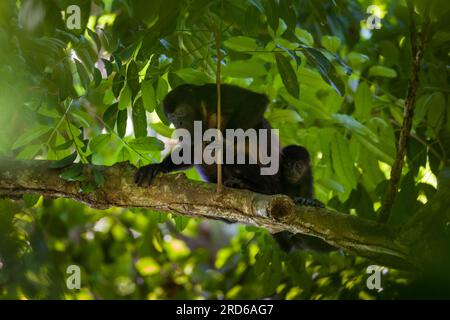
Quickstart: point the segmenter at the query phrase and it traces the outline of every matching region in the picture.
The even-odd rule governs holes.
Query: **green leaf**
[[[256,255],[255,260],[254,271],[256,276],[258,276],[262,274],[266,269],[270,262],[270,251],[266,249],[267,250],[260,250],[260,252]]]
[[[342,114],[332,114],[331,117],[336,120],[339,124],[350,130],[363,136],[365,136],[371,139],[371,140],[375,142],[379,142],[379,137],[368,128],[352,117],[348,115]]]
[[[105,179],[103,172],[98,170],[94,170],[93,172],[94,174],[94,180],[97,187],[102,187],[104,185]]]
[[[372,94],[368,85],[364,82],[360,82],[357,91],[355,95],[355,117],[359,120],[364,121],[370,118],[372,107]]]
[[[301,64],[301,58],[297,55],[296,51],[292,50],[289,49],[279,44],[278,44],[275,46],[283,50],[290,56],[292,60],[296,61],[296,67],[298,68]]]
[[[148,112],[153,112],[157,104],[155,90],[152,84],[152,82],[147,80],[142,83],[141,88],[141,94],[144,107]]]
[[[64,61],[63,63],[58,63],[54,68],[53,73],[54,81],[58,84],[59,92],[59,97],[63,100],[72,95],[73,96],[76,94],[73,87],[73,76],[68,62]]]
[[[134,131],[134,134],[136,138],[143,137],[147,136],[147,124],[146,113],[144,108],[142,99],[138,98],[135,102],[132,107],[132,119]]]
[[[90,142],[90,147],[91,151],[95,153],[99,153],[108,143],[110,141],[111,135],[112,134],[100,134],[92,139]]]
[[[165,79],[161,78],[158,79],[156,94],[157,100],[161,103],[167,94],[168,92],[168,85]]]
[[[101,42],[99,37],[97,33],[94,31],[88,28],[86,28],[87,31],[89,35],[94,42],[96,46],[98,51],[101,49]]]
[[[281,109],[275,108],[270,111],[268,118],[269,119],[271,123],[298,123],[303,122],[303,118],[301,117],[297,111],[290,109]]]
[[[77,163],[62,172],[59,176],[62,179],[68,181],[83,181],[86,179],[85,178],[83,174],[83,165],[79,163]]]
[[[53,162],[48,166],[51,168],[62,168],[67,166],[73,163],[75,160],[77,156],[77,152],[75,152],[70,155],[60,160]]]
[[[166,137],[172,137],[172,135],[173,131],[175,130],[167,126],[160,122],[156,122],[154,123],[150,123],[151,128],[157,132],[159,134]]]
[[[26,207],[29,208],[33,207],[39,200],[40,199],[40,195],[36,194],[32,194],[28,193],[23,195],[23,199]]]
[[[82,86],[86,89],[89,87],[90,79],[89,75],[84,65],[77,60],[75,60],[76,68],[81,81]]]
[[[247,60],[240,60],[234,61],[229,63],[224,67],[222,72],[223,76],[228,77],[245,78],[250,77],[257,77],[266,75],[267,71],[264,67],[263,63],[259,61]]]
[[[297,27],[295,30],[295,34],[300,41],[304,44],[308,46],[313,46],[314,44],[314,40],[311,34],[307,31],[303,29]]]
[[[53,150],[58,151],[65,150],[72,146],[73,142],[73,140],[68,140],[70,141],[67,141],[53,148]]]
[[[436,92],[432,94],[429,100],[429,106],[427,109],[427,124],[438,131],[439,131],[439,128],[443,121],[445,116],[446,100],[444,95],[440,92]]]
[[[389,78],[393,78],[397,77],[397,72],[393,69],[383,66],[372,66],[369,70],[368,75],[371,76],[376,76]]]
[[[338,94],[342,96],[345,92],[345,85],[337,73],[336,69],[331,63],[325,56],[325,55],[318,50],[314,48],[309,47],[301,46],[304,50],[303,52],[310,63],[317,68],[321,76]]]
[[[299,84],[297,78],[296,72],[291,65],[289,60],[285,56],[280,53],[276,53],[275,55],[277,66],[281,76],[284,85],[289,93],[293,96],[298,99],[299,97]]]
[[[187,226],[190,221],[190,218],[182,216],[177,216],[179,215],[175,216],[174,217],[175,224],[177,231],[182,232]]]
[[[127,123],[127,118],[128,116],[126,108],[125,110],[119,110],[117,120],[117,130],[119,137],[123,138],[125,136]]]
[[[156,138],[154,137],[140,137],[133,140],[132,140],[128,143],[131,148],[138,151],[160,151],[164,149],[164,143]]]
[[[296,27],[297,23],[297,19],[295,7],[294,0],[284,0],[279,2],[280,7],[279,8],[279,16],[281,16],[287,25],[290,30],[294,31]]]
[[[158,103],[155,110],[159,118],[164,125],[169,126],[170,126],[171,123],[170,122],[166,116],[163,110],[162,111],[163,107],[162,103]]]
[[[275,32],[277,31],[279,23],[279,19],[278,4],[276,1],[269,1],[271,0],[267,1],[266,2],[264,6],[265,12],[267,19],[267,21],[272,30]]]
[[[113,90],[114,97],[118,98],[120,95],[123,89],[125,81],[125,79],[120,73],[116,73],[116,74],[113,79],[112,88],[112,92]]]
[[[127,84],[122,88],[122,90],[120,94],[118,105],[118,109],[120,110],[124,110],[129,106],[131,105],[131,99],[132,93],[130,89]]]
[[[105,111],[103,115],[103,120],[106,125],[108,130],[113,130],[116,122],[118,111],[118,103],[116,102],[109,106]]]
[[[123,146],[119,151],[116,157],[116,162],[122,162],[127,161],[131,159],[130,151],[128,146]]]
[[[77,119],[80,124],[86,128],[88,128],[91,126],[90,122],[91,120],[88,114],[85,112],[79,109],[73,109],[70,114],[73,118]]]
[[[29,143],[47,133],[53,129],[47,126],[40,125],[23,133],[15,142],[12,147],[12,149],[16,149],[21,147]]]
[[[348,59],[349,63],[353,68],[357,68],[361,65],[369,61],[369,57],[366,55],[356,52],[350,52],[348,55]]]
[[[339,38],[335,36],[323,36],[321,42],[323,47],[324,47],[329,51],[333,53],[336,53],[339,48],[341,44],[341,42]]]
[[[42,148],[43,145],[41,144],[34,144],[32,145],[28,145],[15,157],[18,159],[27,159],[25,160],[33,159],[36,155]]]
[[[111,62],[109,60],[105,59],[102,58],[101,61],[102,59],[106,72],[108,78],[111,74],[113,70],[113,66]]]
[[[139,90],[139,79],[138,68],[135,61],[131,60],[127,68],[127,83],[129,87],[131,90],[132,96],[135,96]]]
[[[239,36],[235,36],[237,37],[232,37],[224,41],[224,46],[228,47],[230,49],[238,52],[249,51],[253,51],[257,50],[259,46],[258,45],[256,39],[250,38],[251,37]]]
[[[93,75],[95,87],[98,87],[100,84],[102,80],[102,75],[99,69],[95,68],[94,69]]]
[[[379,157],[379,159],[388,164],[388,165],[392,165],[394,161],[393,157],[386,153],[384,149],[386,149],[379,143],[375,143],[371,140],[370,139],[366,139],[364,136],[356,135],[356,139],[360,141],[361,144],[371,152]]]
[[[249,2],[261,12],[265,11],[264,10],[264,8],[260,0],[249,0]]]
[[[177,72],[174,73],[181,78],[181,79],[187,83],[198,85],[200,85],[213,82],[213,79],[203,72],[199,70],[191,68],[186,68],[175,71]],[[158,82],[158,88],[159,86],[159,80]]]
[[[339,181],[341,183],[345,186],[345,194],[339,194],[341,201],[345,201],[354,187],[356,187],[356,180],[354,164],[354,160],[351,155],[348,145],[348,141],[338,134],[333,140],[331,144],[331,152],[332,158],[333,170]]]
[[[379,47],[381,51],[381,55],[383,56],[384,60],[383,59],[383,64],[387,66],[393,66],[398,64],[399,52],[398,48],[393,42],[389,41],[382,41],[379,43]]]

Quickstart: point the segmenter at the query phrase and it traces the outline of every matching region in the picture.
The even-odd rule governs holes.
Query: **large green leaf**
[[[181,69],[175,72],[175,74],[176,74],[187,83],[201,85],[207,83],[213,82],[213,79],[209,77],[203,72],[202,71],[191,68],[184,68],[186,69]]]
[[[368,76],[376,76],[389,78],[393,78],[397,77],[397,73],[394,69],[383,66],[372,66],[369,70],[368,74],[370,75]]]
[[[232,37],[224,41],[224,45],[232,50],[239,52],[252,51],[254,51],[258,49],[258,45],[256,40],[253,38],[242,36],[235,36],[237,37]]]
[[[147,124],[146,113],[144,107],[143,102],[141,98],[138,98],[134,103],[132,107],[132,119],[134,131],[134,134],[136,138],[143,137],[147,136]]]
[[[114,103],[108,107],[105,111],[103,115],[103,121],[104,121],[106,125],[108,130],[113,130],[117,119],[118,111],[118,103]]]
[[[72,154],[60,160],[54,162],[50,164],[50,167],[53,168],[62,168],[67,166],[73,163],[75,160],[77,156],[77,152],[73,152]]]
[[[75,60],[76,68],[81,81],[82,86],[86,89],[89,87],[90,79],[89,75],[86,69],[82,63],[77,60]]]
[[[363,121],[369,119],[371,113],[372,107],[372,94],[369,87],[365,82],[361,82],[358,87],[354,100],[355,100],[355,116],[358,120]]]
[[[152,151],[163,150],[164,148],[164,143],[154,137],[139,137],[129,142],[130,147],[136,150],[141,151]]]
[[[98,153],[99,152],[105,147],[106,147],[111,138],[111,134],[100,134],[92,139],[90,142],[90,148],[94,153]]]
[[[305,46],[300,46],[304,49],[303,52],[312,66],[316,67],[322,77],[338,94],[343,95],[345,92],[345,86],[344,82],[340,78],[335,68],[332,64],[325,56],[322,52],[317,49]]]
[[[128,116],[127,109],[123,109],[125,110],[119,110],[117,118],[117,129],[118,135],[122,138],[124,137],[126,132],[127,122]]]
[[[136,62],[133,60],[131,60],[127,68],[127,83],[131,91],[132,96],[134,97],[137,93],[139,90],[139,79],[138,68]]]
[[[296,73],[291,65],[289,60],[284,55],[280,53],[276,53],[275,56],[278,69],[282,78],[283,83],[289,93],[293,96],[298,99],[299,97],[299,85]]]
[[[23,133],[14,143],[12,147],[14,149],[20,148],[21,147],[31,142],[47,133],[53,129],[47,126],[40,125]]]
[[[151,112],[156,108],[157,103],[155,90],[151,81],[144,81],[141,86],[141,94],[144,107],[146,111]]]
[[[130,106],[131,106],[132,93],[128,85],[125,85],[122,89],[122,90],[120,94],[118,105],[118,109],[121,110],[123,110]]]

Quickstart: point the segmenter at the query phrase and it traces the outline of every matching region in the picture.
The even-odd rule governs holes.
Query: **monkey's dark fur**
[[[224,186],[246,189],[265,194],[285,194],[291,197],[298,204],[323,207],[323,204],[313,198],[313,179],[309,153],[303,146],[291,145],[281,149],[279,161],[280,170],[274,175],[260,175],[261,164],[255,164],[222,164]],[[175,127],[187,129],[193,137],[194,131],[194,121],[202,121],[204,131],[210,128],[217,128],[216,115],[217,92],[215,84],[206,84],[201,86],[186,84],[173,89],[163,100],[163,109],[165,114]],[[222,115],[221,128],[223,133],[225,129],[271,129],[270,123],[263,117],[269,101],[265,95],[257,93],[231,85],[221,84],[221,97]],[[283,249],[288,250],[294,247],[303,249],[328,250],[333,248],[320,239],[304,235],[295,235],[288,232],[281,232],[273,235]],[[151,164],[140,168],[135,175],[135,180],[138,185],[149,184],[155,175],[161,172],[165,173],[188,168],[193,165],[175,165],[170,155],[158,164]],[[217,174],[216,165],[201,164],[196,166],[205,180],[213,183],[217,183]],[[270,134],[270,130],[266,131]]]

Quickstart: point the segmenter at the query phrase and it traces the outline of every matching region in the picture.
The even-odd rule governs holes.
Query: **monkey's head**
[[[183,128],[188,130],[193,134],[193,129],[194,121],[198,120],[198,121],[202,120],[201,108],[199,98],[200,97],[199,86],[188,84],[183,84],[170,91],[163,100],[163,110],[168,119],[173,123],[176,128]]]
[[[283,179],[288,182],[292,184],[296,184],[301,182],[305,175],[309,174],[310,170],[310,158],[309,153],[306,148],[296,145],[291,145],[286,147],[282,151],[282,167]]]

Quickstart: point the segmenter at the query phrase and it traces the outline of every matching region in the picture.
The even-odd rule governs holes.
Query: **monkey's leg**
[[[307,206],[317,207],[324,208],[325,206],[323,203],[315,199],[306,198],[302,197],[295,197],[294,200],[295,203],[300,205]]]

